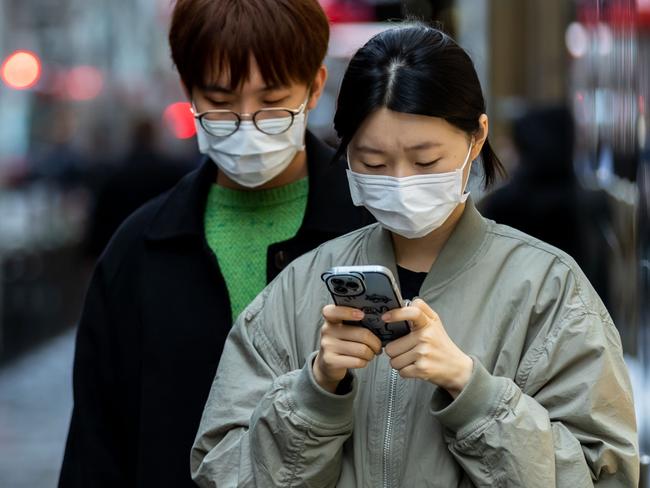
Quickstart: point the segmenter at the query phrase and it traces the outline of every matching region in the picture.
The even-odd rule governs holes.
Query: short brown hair
[[[228,67],[230,75],[230,88],[235,89],[248,78],[251,55],[255,58],[264,81],[271,86],[283,86],[295,82],[311,83],[326,55],[329,38],[329,22],[317,0],[177,0],[173,12],[169,35],[172,58],[186,87],[190,90],[214,81],[214,76]]]

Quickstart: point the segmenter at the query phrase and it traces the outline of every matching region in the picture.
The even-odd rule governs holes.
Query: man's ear
[[[317,73],[311,86],[311,90],[309,99],[306,108],[307,110],[311,110],[315,108],[322,94],[327,80],[328,74],[327,69],[325,65],[321,65]]]

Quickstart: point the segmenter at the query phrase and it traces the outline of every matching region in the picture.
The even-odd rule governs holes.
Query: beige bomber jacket
[[[451,339],[475,361],[470,381],[455,401],[442,389],[422,380],[401,379],[383,353],[366,368],[354,371],[350,391],[343,395],[330,394],[316,384],[310,365],[318,348],[322,306],[332,302],[319,276],[332,266],[380,264],[397,274],[390,234],[376,223],[327,243],[293,262],[241,314],[228,338],[191,455],[192,476],[201,487],[427,487],[637,487],[639,474],[638,446],[631,388],[617,331],[600,299],[573,260],[561,251],[517,231],[484,219],[469,200],[459,223],[423,283],[420,295],[440,316]]]

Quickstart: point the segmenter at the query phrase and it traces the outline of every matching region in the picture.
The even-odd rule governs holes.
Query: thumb
[[[437,314],[425,301],[418,297],[411,302],[411,306],[414,306],[418,308],[428,317],[435,320],[440,320]]]
[[[434,321],[438,321],[440,320],[438,315],[425,301],[418,297],[413,300],[410,304],[410,306],[417,308],[422,312],[424,316],[429,319]],[[414,322],[411,328],[413,330],[418,329],[428,324],[428,320],[426,323],[416,324]]]
[[[426,327],[435,316],[435,313],[431,309],[423,300],[417,298],[412,301],[408,302],[407,307],[412,309],[416,309],[420,312],[408,321],[411,332]],[[409,315],[413,315],[412,311]]]

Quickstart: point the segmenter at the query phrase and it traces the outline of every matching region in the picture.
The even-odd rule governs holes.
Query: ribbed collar
[[[443,287],[475,262],[487,240],[487,223],[477,210],[471,198],[466,201],[465,209],[460,219],[448,240],[443,247],[427,276],[421,288],[424,296],[431,294]],[[390,232],[377,224],[370,232],[366,241],[365,254],[369,264],[378,264],[388,267],[397,279],[398,276],[395,255]]]
[[[224,207],[240,209],[258,209],[264,207],[272,207],[291,202],[298,199],[303,199],[307,197],[308,193],[308,178],[306,177],[299,180],[283,186],[267,189],[255,191],[249,191],[229,188],[215,184],[212,185],[209,192],[206,213],[212,208],[217,208]]]

